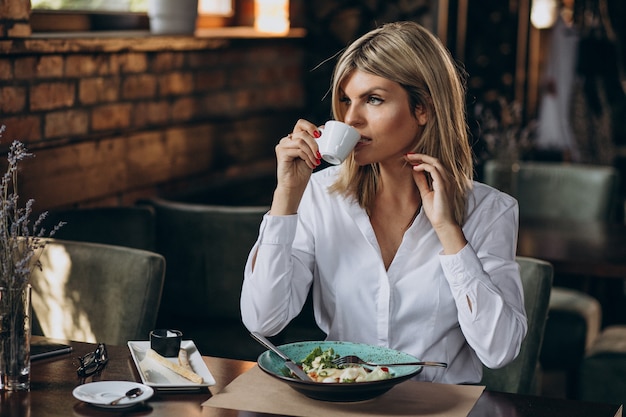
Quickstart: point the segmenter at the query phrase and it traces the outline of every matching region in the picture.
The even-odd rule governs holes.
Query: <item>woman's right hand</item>
[[[275,215],[288,215],[296,213],[302,196],[313,170],[322,163],[316,139],[321,135],[316,125],[300,118],[294,127],[293,132],[281,139],[275,149],[277,160],[277,187],[275,191],[270,214]]]

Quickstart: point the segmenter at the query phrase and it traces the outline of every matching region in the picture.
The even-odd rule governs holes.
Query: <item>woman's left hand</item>
[[[407,154],[406,159],[412,166],[414,180],[419,190],[422,202],[422,207],[444,247],[444,253],[455,253],[466,244],[462,231],[454,216],[454,194],[453,185],[450,180],[450,175],[438,159],[424,154]]]
[[[414,180],[420,192],[423,208],[427,216],[435,229],[446,224],[455,222],[452,206],[453,193],[451,191],[451,185],[448,179],[449,175],[438,159],[424,154],[406,154],[407,161],[412,165]]]

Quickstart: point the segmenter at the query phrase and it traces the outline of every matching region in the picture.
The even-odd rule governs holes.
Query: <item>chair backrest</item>
[[[536,371],[539,364],[538,360],[543,338],[553,277],[553,268],[551,264],[542,260],[525,257],[517,257],[524,293],[525,307],[528,323],[528,331],[518,356],[513,362],[500,369],[490,369],[483,366],[483,376],[482,383],[490,390],[526,394],[536,394]]]
[[[194,320],[213,319],[217,317],[240,320],[239,298],[243,281],[243,272],[248,254],[258,236],[260,224],[263,216],[268,210],[268,206],[227,206],[183,203],[154,198],[141,203],[152,205],[156,212],[157,251],[165,257],[168,265],[161,308],[160,316],[167,317],[189,318]]]
[[[149,206],[135,205],[137,206],[118,206],[56,210],[50,210],[44,224],[47,231],[62,221],[67,223],[58,230],[54,237],[58,239],[99,243],[123,246],[151,251],[155,250],[156,245],[155,234],[155,218],[154,209]]]
[[[504,164],[495,160],[485,162],[483,182],[507,193],[518,199],[521,218],[536,218],[563,219],[587,221],[604,221],[617,220],[619,195],[619,176],[615,167],[607,166],[552,162],[538,162],[522,161],[512,164]]]
[[[150,331],[155,325],[163,287],[165,268],[165,261],[162,255],[148,251],[111,245],[50,239],[41,256],[42,269],[34,268],[31,279],[33,290],[33,309],[43,335],[48,337],[89,342],[102,342],[111,344],[124,345],[130,340],[147,340]]]

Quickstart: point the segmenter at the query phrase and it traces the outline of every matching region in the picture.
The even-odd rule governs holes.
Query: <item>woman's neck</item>
[[[405,233],[413,223],[421,207],[421,200],[419,192],[413,180],[410,168],[406,168],[411,175],[409,177],[384,175],[382,170],[378,189],[369,211],[371,224],[374,230],[380,249],[385,268],[388,269],[396,254]]]
[[[410,164],[402,160],[402,164],[391,164],[380,165],[379,170],[379,186],[377,194],[389,194],[389,198],[396,198],[401,201],[405,201],[409,195],[417,196],[419,201],[419,191],[413,177],[413,171]]]

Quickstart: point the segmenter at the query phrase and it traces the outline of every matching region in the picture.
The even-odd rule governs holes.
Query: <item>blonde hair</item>
[[[344,120],[345,115],[340,104],[341,94],[340,85],[353,71],[358,70],[382,77],[398,83],[408,92],[411,115],[419,105],[426,110],[428,117],[423,133],[415,142],[412,152],[428,154],[438,159],[452,176],[454,213],[456,221],[461,225],[464,221],[467,196],[473,176],[472,154],[468,139],[465,104],[465,90],[464,77],[445,47],[433,34],[415,22],[397,22],[384,25],[364,35],[349,46],[340,57],[334,71],[332,82],[332,109],[335,120]],[[332,191],[354,196],[362,207],[369,211],[378,187],[379,164],[358,166],[352,156],[343,164],[339,180],[331,187]]]

